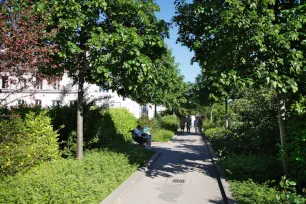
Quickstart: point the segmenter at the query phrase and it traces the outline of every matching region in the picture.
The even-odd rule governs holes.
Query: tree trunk
[[[80,68],[79,70],[79,74],[78,79],[79,77],[78,88],[78,94],[77,113],[77,155],[77,159],[81,160],[83,157],[83,105],[84,87],[83,89],[84,83],[84,74],[81,69],[83,68]]]
[[[226,129],[230,128],[229,127],[228,113],[228,107],[227,100],[225,100],[225,105],[226,119]]]
[[[278,116],[280,133],[281,146],[282,160],[283,166],[283,170],[285,175],[288,175],[289,172],[286,160],[286,156],[284,151],[285,143],[286,145],[285,138],[286,131],[285,124],[286,110],[285,106],[285,102],[284,100],[278,92],[277,95],[277,96]]]
[[[155,103],[155,111],[154,109],[155,113],[154,111],[154,117],[158,116],[157,115],[157,105]]]

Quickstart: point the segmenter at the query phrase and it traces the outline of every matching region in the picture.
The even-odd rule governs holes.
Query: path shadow
[[[212,162],[211,161],[210,156],[206,147],[202,144],[197,144],[195,139],[179,139],[175,138],[174,143],[174,148],[165,147],[161,146],[153,147],[153,150],[157,151],[162,152],[161,156],[153,165],[147,173],[146,171],[146,176],[153,178],[158,177],[163,177],[167,178],[172,177],[177,174],[184,174],[195,171],[200,173],[205,174],[217,180],[217,176]]]

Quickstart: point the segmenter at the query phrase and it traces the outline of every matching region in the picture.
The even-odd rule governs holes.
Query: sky
[[[175,61],[180,64],[180,66],[181,74],[184,75],[186,83],[188,81],[193,82],[195,81],[195,77],[200,73],[200,69],[198,65],[198,64],[193,63],[195,64],[191,65],[191,58],[193,57],[193,53],[189,51],[190,50],[186,47],[182,46],[180,43],[176,44],[177,37],[178,37],[177,33],[178,31],[177,27],[173,25],[171,29],[170,30],[170,39],[165,39],[165,41],[168,46],[172,51],[173,56],[175,57]],[[174,0],[156,0],[157,4],[161,7],[161,11],[157,13],[156,14],[159,19],[164,19],[165,21],[170,22],[172,17],[175,15],[175,9]]]

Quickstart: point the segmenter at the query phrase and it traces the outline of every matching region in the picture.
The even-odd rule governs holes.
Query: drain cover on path
[[[185,183],[185,179],[173,179],[172,182],[175,183]]]

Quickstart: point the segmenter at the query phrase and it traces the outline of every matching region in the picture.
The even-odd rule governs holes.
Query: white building
[[[3,74],[0,77],[0,96],[1,104],[7,104],[11,106],[23,104],[32,105],[41,105],[42,107],[46,107],[54,105],[69,105],[77,102],[77,92],[78,88],[77,85],[72,85],[72,80],[68,77],[67,73],[64,73],[62,80],[55,83],[48,83],[45,79],[41,82],[37,82],[38,86],[34,87],[28,84],[28,88],[22,89],[20,84],[17,85],[11,82],[13,77],[8,76],[8,74]],[[134,101],[128,98],[124,98],[119,96],[114,92],[104,90],[100,87],[95,85],[85,83],[86,95],[90,100],[97,100],[96,102],[97,105],[107,104],[111,107],[126,108],[138,119],[142,114],[147,114],[150,118],[154,117],[154,106],[149,104],[141,105]],[[162,107],[157,107],[157,112],[159,112],[165,109]],[[104,100],[99,100],[97,99],[104,98]],[[11,92],[17,91],[15,93]],[[15,90],[22,90],[18,91]]]

